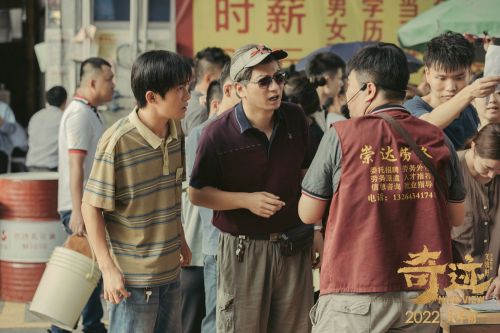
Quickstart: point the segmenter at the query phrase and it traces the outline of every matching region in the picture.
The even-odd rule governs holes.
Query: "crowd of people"
[[[378,43],[363,48],[346,63],[334,53],[321,53],[312,58],[303,73],[280,67],[288,53],[255,43],[239,47],[231,57],[217,46],[198,51],[193,62],[169,51],[148,51],[138,57],[132,67],[131,86],[136,102],[129,115],[106,129],[96,108],[112,100],[114,77],[111,64],[100,58],[89,58],[81,64],[79,87],[70,101],[63,87],[54,87],[47,92],[47,107],[33,116],[29,126],[28,170],[33,171],[59,171],[58,211],[67,234],[87,235],[103,276],[82,313],[83,332],[298,332],[438,332],[438,324],[408,324],[405,311],[434,311],[438,295],[426,302],[414,302],[427,292],[428,285],[414,283],[398,271],[408,263],[440,265],[492,261],[483,281],[491,282],[485,298],[500,297],[500,204],[500,46],[488,45],[484,77],[470,80],[475,49],[462,34],[447,32],[429,41],[424,56],[426,93],[413,89],[418,95],[408,98],[409,69],[405,53],[393,43]],[[11,131],[9,115],[0,108],[1,134]],[[108,304],[109,328],[102,323],[101,293]],[[320,268],[320,293],[314,295],[312,269]],[[439,279],[439,289],[452,293],[447,273]],[[49,332],[68,332],[53,325]]]

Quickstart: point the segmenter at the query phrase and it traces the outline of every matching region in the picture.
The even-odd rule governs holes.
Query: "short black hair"
[[[231,60],[229,56],[222,48],[216,47],[208,47],[196,53],[194,61],[195,73],[196,77],[196,81],[199,82],[207,72],[213,70],[214,66],[221,68],[227,63]]]
[[[283,100],[290,102],[295,103],[301,106],[306,114],[308,115],[312,114],[320,109],[320,102],[319,97],[316,91],[315,87],[305,75],[295,74],[288,80],[284,87],[284,93]]]
[[[334,72],[336,74],[339,68],[345,71],[345,67],[346,65],[342,58],[334,53],[330,52],[323,52],[315,55],[308,64],[306,68],[306,73],[309,78],[312,79],[316,78],[330,72]]]
[[[103,66],[112,67],[110,63],[102,58],[98,57],[92,57],[85,60],[81,63],[80,70],[80,81],[84,76],[85,74],[89,69],[98,70],[102,69]]]
[[[211,113],[210,106],[212,101],[215,100],[221,100],[223,95],[222,86],[219,80],[213,80],[209,85],[207,90],[206,101],[207,110]]]
[[[60,107],[66,102],[67,98],[67,93],[64,87],[60,86],[54,86],[46,92],[46,98],[47,104],[52,105],[50,106]]]
[[[191,68],[189,64],[183,57],[172,52],[161,50],[155,50],[146,52],[139,56],[133,64],[131,75],[131,87],[139,108],[145,107],[147,103],[145,95],[147,91],[151,91],[155,93],[159,94],[163,97],[168,90],[174,87],[184,84],[188,84],[192,74]]]
[[[219,81],[221,85],[221,89],[227,81],[231,80],[230,73],[230,69],[231,65],[229,61],[228,63],[226,63],[222,69],[221,75]]]
[[[375,44],[367,46],[357,52],[349,61],[347,67],[347,74],[354,70],[364,80],[373,82],[378,87],[382,89],[385,93],[386,98],[391,99],[404,99],[409,78],[408,62],[405,54],[397,45],[390,43],[375,43]]]
[[[425,66],[429,68],[434,67],[448,72],[452,72],[457,70],[470,68],[474,59],[474,47],[462,34],[449,31],[434,38],[428,42],[423,58]]]

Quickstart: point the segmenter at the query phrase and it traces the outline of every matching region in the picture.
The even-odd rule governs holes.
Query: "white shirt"
[[[48,104],[47,107],[39,111],[32,116],[29,122],[28,128],[29,144],[29,149],[26,158],[26,165],[29,167],[37,167],[54,168],[58,166],[58,138],[59,128],[63,114],[62,110],[57,107]]]
[[[58,169],[59,173],[58,192],[58,211],[72,210],[72,206],[70,190],[69,169],[69,150],[80,150],[86,152],[84,163],[84,179],[83,186],[84,188],[90,174],[98,142],[104,130],[103,124],[97,115],[84,99],[74,100],[68,105],[63,114],[59,130],[59,164]]]

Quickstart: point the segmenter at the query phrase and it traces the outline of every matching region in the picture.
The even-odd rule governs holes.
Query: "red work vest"
[[[427,289],[406,286],[404,274],[398,273],[398,269],[410,266],[403,261],[410,260],[409,253],[421,253],[425,244],[431,252],[442,251],[436,265],[448,264],[451,259],[451,247],[450,230],[445,197],[435,185],[434,178],[427,170],[418,157],[408,146],[403,138],[385,120],[375,115],[379,112],[387,112],[400,123],[403,128],[408,131],[417,144],[426,153],[444,179],[446,169],[450,161],[450,152],[445,143],[442,131],[433,125],[412,116],[401,106],[388,106],[366,116],[343,122],[338,122],[333,125],[339,136],[342,152],[340,184],[333,196],[325,233],[325,244],[320,287],[322,294],[341,292],[383,292]]]

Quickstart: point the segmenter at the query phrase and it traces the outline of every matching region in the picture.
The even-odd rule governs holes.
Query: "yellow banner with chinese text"
[[[231,52],[243,45],[250,43],[262,43],[272,48],[280,48],[289,52],[288,64],[296,62],[314,50],[332,44],[359,41],[381,41],[397,43],[397,31],[402,24],[440,2],[439,0],[275,0],[193,0],[193,45],[195,52],[205,47],[218,46]]]

